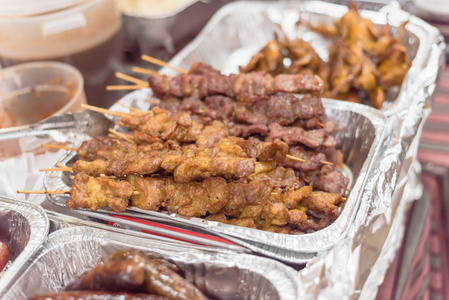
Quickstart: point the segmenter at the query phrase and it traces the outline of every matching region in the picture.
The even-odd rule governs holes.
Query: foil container
[[[162,220],[180,226],[207,231],[225,237],[254,251],[285,261],[293,263],[303,263],[312,258],[319,252],[331,248],[336,241],[345,235],[360,204],[361,194],[372,165],[382,144],[383,138],[384,126],[386,119],[381,112],[366,106],[333,100],[323,99],[324,108],[329,119],[334,121],[340,129],[335,136],[344,155],[347,168],[343,171],[352,181],[350,193],[339,217],[336,221],[326,228],[314,233],[299,235],[289,235],[270,232],[205,220],[200,218],[187,218],[174,213],[148,211],[133,207],[129,207],[127,211],[151,216],[153,221]],[[62,172],[48,172],[44,178],[44,187],[49,190],[69,190],[71,183],[69,175]],[[122,104],[148,110],[149,103],[145,100],[152,95],[151,90],[147,89],[130,93],[119,101]],[[48,195],[49,201],[57,205],[65,206],[68,195]],[[70,151],[56,163],[70,165],[76,158],[75,151]],[[123,110],[124,106],[114,105],[111,110]],[[98,212],[112,213],[106,209],[99,209]],[[97,217],[101,219],[101,214]]]
[[[156,239],[151,240],[134,237],[121,233],[81,226],[62,229],[51,234],[33,258],[30,266],[14,284],[5,295],[4,299],[24,299],[39,294],[58,291],[85,271],[104,261],[108,256],[117,251],[127,249],[131,249],[154,255],[168,260],[178,265],[185,273],[185,279],[194,284],[212,299],[298,299],[297,272],[293,269],[275,261],[251,255],[230,252],[203,247],[187,247],[175,242],[167,242]]]
[[[10,255],[10,261],[3,272],[0,273],[0,298],[7,289],[18,277],[24,269],[28,260],[44,241],[48,233],[49,227],[49,222],[45,212],[41,207],[35,204],[24,201],[18,200],[4,196],[0,196],[0,238],[8,247]]]
[[[238,73],[238,66],[245,66],[249,61],[252,55],[256,54],[276,34],[283,36],[277,24],[279,24],[290,39],[303,39],[309,42],[324,60],[328,61],[328,48],[331,42],[302,25],[298,27],[297,20],[303,20],[315,25],[334,22],[347,12],[347,6],[318,1],[283,1],[279,2],[263,1],[238,1],[225,6],[217,12],[196,38],[181,51],[169,63],[188,70],[193,63],[199,61],[207,63],[225,73]],[[401,42],[405,46],[412,61],[412,65],[401,86],[388,89],[382,111],[389,116],[408,110],[413,91],[412,87],[420,80],[422,67],[427,63],[435,37],[439,35],[438,30],[404,11],[394,5],[385,7],[379,11],[363,10],[364,7],[372,8],[374,2],[366,1],[357,4],[363,17],[370,19],[379,26],[389,23],[393,34],[397,33],[399,26],[407,21]],[[167,74],[176,74],[172,69],[165,68],[160,71]]]

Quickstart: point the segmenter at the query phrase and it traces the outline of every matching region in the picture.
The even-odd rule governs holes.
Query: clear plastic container
[[[41,121],[51,116],[81,110],[81,104],[86,102],[86,98],[83,87],[83,78],[80,72],[75,68],[69,65],[58,62],[44,62],[46,61],[21,64],[0,70],[0,128],[12,127],[34,123]],[[7,141],[0,143],[0,158],[12,156],[19,154],[23,151],[38,147],[42,142],[37,140],[37,138],[21,138],[23,139]]]
[[[41,1],[29,0],[18,0],[12,1],[0,0],[0,64],[4,67],[30,61],[55,60],[68,63],[76,67],[83,74],[87,98],[92,104],[101,105],[110,95],[105,90],[106,84],[115,84],[113,73],[121,67],[121,44],[120,37],[121,19],[117,4],[114,0],[63,1],[45,0]],[[104,106],[111,105],[107,102]],[[12,3],[17,2],[16,7]]]

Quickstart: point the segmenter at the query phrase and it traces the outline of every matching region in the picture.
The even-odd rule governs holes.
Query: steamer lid
[[[27,17],[45,14],[55,11],[62,10],[75,6],[83,2],[86,2],[90,0],[0,0],[0,17]]]

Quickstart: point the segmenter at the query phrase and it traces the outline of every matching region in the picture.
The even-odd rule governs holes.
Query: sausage
[[[9,250],[7,246],[4,242],[0,241],[0,271],[4,269],[9,260]]]
[[[153,293],[175,300],[189,299],[190,300],[205,300],[207,298],[199,289],[176,273],[169,267],[158,259],[151,259],[145,256],[144,254],[129,250],[121,251],[114,254],[109,258],[111,261],[130,260],[140,264],[143,264],[145,269],[145,281],[143,286],[138,289],[148,293]]]
[[[38,295],[28,299],[31,300],[166,300],[166,298],[160,296],[140,293],[134,293],[136,294],[128,293],[114,293],[103,291],[71,291],[69,292],[53,293]]]
[[[182,276],[182,270],[176,265],[165,260],[161,259],[154,258],[150,256],[134,251],[130,250],[122,250],[124,251],[119,251],[113,254],[109,257],[109,261],[123,260],[130,259],[134,260],[137,262],[142,262],[144,263],[147,259],[151,259],[154,262],[165,266],[178,274]]]
[[[66,286],[65,290],[92,290],[99,291],[122,292],[130,291],[139,287],[143,284],[145,275],[144,266],[139,264],[140,263],[130,260],[125,260],[123,261],[112,261],[108,263],[99,265],[95,267],[91,270],[85,273],[78,279]]]

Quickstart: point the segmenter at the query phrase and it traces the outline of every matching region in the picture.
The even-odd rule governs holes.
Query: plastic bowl
[[[69,65],[58,62],[34,62],[17,65],[0,70],[0,128],[11,127],[35,123],[43,120],[51,116],[81,110],[81,104],[86,102],[86,98],[84,92],[84,82],[81,73],[75,68]],[[17,147],[18,141],[8,141],[0,144],[0,157],[9,156],[18,154]]]

